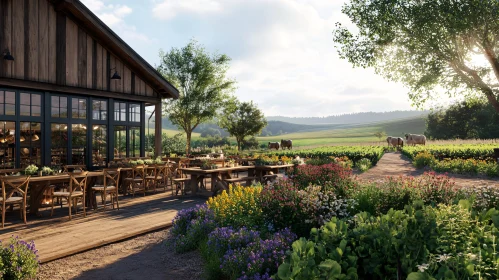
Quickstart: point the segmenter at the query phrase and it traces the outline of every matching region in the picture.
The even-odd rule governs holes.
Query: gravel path
[[[362,180],[377,180],[385,178],[387,176],[421,176],[425,171],[416,169],[408,158],[400,153],[392,152],[390,153],[385,153],[377,165],[366,172],[356,176]],[[455,174],[447,174],[447,176],[453,179],[456,183],[456,185],[463,186],[499,186],[499,178],[491,178],[484,176],[470,176]]]
[[[198,252],[192,252],[184,254],[176,254],[165,246],[164,242],[168,235],[168,230],[163,230],[134,238],[61,259],[41,265],[39,273],[39,279],[48,279],[52,280],[59,279],[137,279],[155,280],[156,279],[175,279],[179,280],[198,279],[202,279],[203,269],[203,260]]]

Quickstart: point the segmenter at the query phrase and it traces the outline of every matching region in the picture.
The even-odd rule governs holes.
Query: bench
[[[250,185],[252,181],[257,180],[257,177],[242,177],[238,178],[224,179],[223,181],[229,184],[231,183],[246,182],[248,186],[249,185]]]
[[[277,180],[278,175],[276,174],[272,174],[268,175],[264,175],[262,178],[263,183],[271,182],[275,180],[276,178]]]
[[[176,191],[175,195],[178,195],[179,190],[180,190],[182,195],[185,194],[185,183],[192,179],[188,178],[175,178],[171,181],[178,187],[176,187]],[[172,185],[172,193],[173,195],[174,188]]]

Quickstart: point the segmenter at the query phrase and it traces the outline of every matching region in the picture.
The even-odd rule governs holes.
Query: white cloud
[[[103,1],[99,0],[81,0],[84,5],[85,5],[103,21],[107,25],[117,33],[120,37],[126,41],[131,43],[132,45],[137,42],[146,43],[152,42],[152,40],[142,33],[138,32],[135,26],[126,23],[125,18],[133,13],[133,9],[126,5],[119,5],[107,4]]]
[[[163,19],[171,19],[175,17],[180,14],[189,13],[199,14],[200,15],[209,13],[213,13],[221,10],[222,6],[221,1],[211,0],[165,0],[161,2],[156,4],[153,9],[153,14],[156,18]]]

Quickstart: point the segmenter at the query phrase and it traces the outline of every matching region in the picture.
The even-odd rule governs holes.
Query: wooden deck
[[[90,210],[84,219],[81,211],[69,222],[68,217],[68,210],[66,206],[61,208],[57,205],[53,218],[50,217],[50,208],[40,210],[42,217],[28,216],[28,225],[23,224],[17,211],[8,214],[5,228],[0,230],[0,238],[1,242],[7,242],[11,236],[18,236],[22,239],[28,241],[34,240],[42,263],[60,258],[142,234],[171,226],[172,220],[179,210],[194,206],[205,202],[206,198],[202,196],[172,196],[170,191],[165,192],[149,193],[145,196],[127,197],[120,197],[120,210],[113,210],[108,207],[105,212],[100,208],[95,211]]]

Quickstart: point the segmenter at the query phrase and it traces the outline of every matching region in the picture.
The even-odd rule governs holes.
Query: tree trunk
[[[482,91],[486,96],[489,102],[494,108],[496,111],[497,112],[499,113],[499,102],[497,98],[494,94],[493,91],[489,88],[482,88]]]
[[[192,131],[186,131],[186,135],[187,139],[186,144],[186,156],[191,154],[191,141]]]
[[[241,140],[237,139],[236,138],[238,149],[238,151],[241,151]]]

